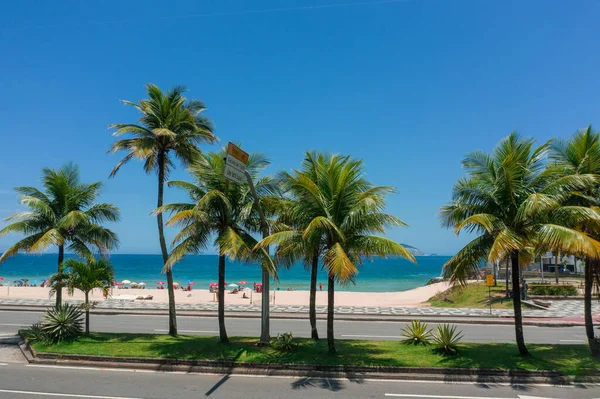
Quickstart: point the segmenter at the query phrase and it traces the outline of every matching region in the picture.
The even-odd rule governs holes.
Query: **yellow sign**
[[[486,286],[490,287],[494,286],[494,278],[493,274],[487,274],[486,277]]]
[[[230,155],[244,164],[247,164],[249,156],[249,154],[245,152],[240,148],[233,144],[233,143],[229,142],[228,145],[228,149],[227,151]]]

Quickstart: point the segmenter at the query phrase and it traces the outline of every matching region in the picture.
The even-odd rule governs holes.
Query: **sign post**
[[[487,274],[486,277],[486,284],[488,287],[488,291],[489,299],[488,299],[490,310],[490,315],[492,314],[492,310],[491,293],[491,287],[494,286],[494,275],[492,274]]]
[[[265,238],[269,236],[269,230],[264,213],[259,203],[259,199],[251,176],[246,169],[246,166],[250,155],[232,143],[230,141],[228,144],[224,174],[225,178],[235,183],[242,184],[246,181],[250,187],[254,200],[254,204],[260,216],[262,236]],[[268,272],[262,267],[261,321],[261,333],[259,343],[260,346],[266,346],[270,345],[270,322],[269,318],[270,306],[270,291],[269,287],[270,277]],[[268,246],[265,251],[269,252]]]

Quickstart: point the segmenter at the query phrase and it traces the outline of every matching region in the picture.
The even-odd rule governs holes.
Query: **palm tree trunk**
[[[558,259],[560,255],[557,251],[557,253],[555,257],[555,276],[556,284],[559,284],[559,272],[558,263]]]
[[[173,281],[172,271],[169,267],[166,272],[168,290],[169,308],[169,335],[177,335],[177,327],[175,301]],[[161,152],[158,155],[158,193],[157,208],[163,205],[165,175],[165,154]],[[162,213],[157,213],[157,220],[160,244],[163,261],[163,268],[166,264],[169,256],[164,235],[164,227]]]
[[[522,356],[527,356],[529,353],[525,345],[523,330],[521,306],[521,302],[519,274],[519,251],[511,251],[512,272],[513,300],[516,340],[519,351]]]
[[[270,293],[270,275],[263,267],[262,272],[262,280],[261,307],[261,333],[259,341],[259,346],[266,346],[270,345],[270,317],[269,313],[270,309],[270,303],[269,299]]]
[[[584,294],[584,311],[585,327],[589,345],[593,357],[600,358],[600,341],[595,337],[592,313],[592,293],[594,274],[594,270],[596,270],[599,265],[600,261],[596,259],[586,258],[585,269]]]
[[[85,335],[88,336],[89,334],[89,326],[90,322],[89,313],[89,293],[87,292],[85,292],[85,313],[86,311],[85,320]]]
[[[62,269],[62,264],[64,260],[64,246],[59,244],[58,249],[58,260],[57,273],[61,273]],[[57,307],[61,305],[62,303],[62,286],[59,285],[56,290],[56,305]]]
[[[310,293],[309,306],[309,317],[311,328],[311,338],[316,341],[320,340],[319,339],[316,322],[316,301],[317,279],[318,264],[319,260],[318,255],[314,253],[311,268]]]
[[[506,287],[506,297],[510,296],[509,295],[509,261],[510,261],[509,257],[507,257],[505,271],[505,277],[506,283],[505,281]]]
[[[334,296],[335,282],[334,277],[330,275],[328,278],[328,297],[327,320],[327,335],[329,354],[335,354],[336,350],[334,344]]]
[[[225,255],[219,255],[218,274],[218,319],[220,339],[221,343],[229,343],[225,325],[224,305],[225,293]]]

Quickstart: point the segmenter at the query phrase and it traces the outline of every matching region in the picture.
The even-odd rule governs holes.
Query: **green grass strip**
[[[531,355],[524,358],[520,356],[515,344],[489,344],[469,343],[461,344],[456,355],[447,356],[437,352],[433,345],[413,346],[394,341],[336,340],[337,355],[328,355],[326,339],[316,342],[309,339],[296,339],[298,346],[293,352],[282,353],[270,348],[256,347],[257,338],[233,337],[228,345],[219,343],[218,337],[180,335],[176,337],[163,335],[94,333],[76,340],[48,346],[38,343],[33,344],[35,351],[62,354],[79,354],[126,357],[170,358],[174,359],[235,361],[246,362],[384,366],[474,368],[544,370],[557,370],[569,375],[588,375],[600,365],[593,360],[586,345],[528,345]]]

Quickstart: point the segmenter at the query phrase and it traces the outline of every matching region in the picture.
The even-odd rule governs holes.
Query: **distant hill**
[[[430,255],[425,253],[419,249],[413,246],[406,244],[402,243],[401,245],[403,246],[410,252],[415,256],[430,256]]]

